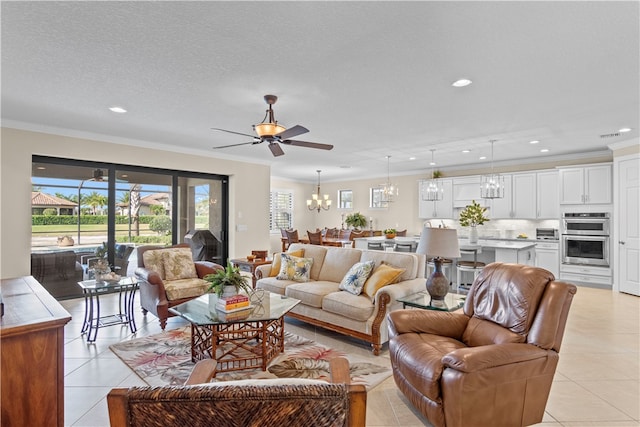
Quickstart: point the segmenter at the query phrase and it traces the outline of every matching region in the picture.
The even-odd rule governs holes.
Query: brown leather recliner
[[[553,274],[540,268],[517,264],[492,263],[486,267],[474,282],[469,292],[462,312],[447,312],[420,310],[398,310],[388,314],[390,359],[396,384],[414,406],[436,427],[524,426],[541,422],[559,357],[559,351],[570,306],[577,286],[555,280]]]

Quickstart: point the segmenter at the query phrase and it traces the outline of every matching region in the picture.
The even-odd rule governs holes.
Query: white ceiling
[[[576,157],[585,152],[603,152],[609,144],[639,136],[639,2],[611,2],[503,2],[143,2],[2,2],[2,126],[90,137],[131,144],[271,164],[273,176],[313,182],[321,168],[323,181],[386,175],[389,154],[391,175],[429,172],[432,149],[439,169],[489,165],[491,138],[495,141],[494,163]],[[262,121],[266,108],[262,95],[276,94],[275,118],[286,127],[301,124],[311,131],[295,139],[335,145],[331,152],[283,145],[284,156],[273,159],[265,143],[214,151],[211,147],[249,141],[242,136],[213,131],[211,126],[252,134],[251,125]],[[454,88],[450,83],[463,76],[474,81],[470,87]],[[599,135],[616,133],[622,127],[634,128],[628,133],[604,139]],[[127,108],[128,114],[114,114],[107,109],[115,104]]]

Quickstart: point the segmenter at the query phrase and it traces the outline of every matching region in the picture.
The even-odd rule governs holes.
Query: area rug
[[[391,375],[391,369],[367,361],[360,357],[327,347],[313,341],[285,331],[285,352],[273,360],[264,372],[260,368],[217,374],[213,381],[225,381],[242,379],[281,378],[296,378],[329,379],[329,359],[340,356],[347,358],[350,363],[350,372],[352,384],[363,384],[369,390],[379,384]],[[191,361],[190,344],[190,326],[111,345],[110,349],[119,357],[144,381],[150,386],[181,385],[186,381],[195,364]]]

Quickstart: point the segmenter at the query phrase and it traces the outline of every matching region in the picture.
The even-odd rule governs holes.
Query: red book
[[[249,297],[245,295],[239,294],[228,297],[220,297],[219,300],[224,302],[224,303],[228,305],[230,304],[234,304],[242,302],[249,301]]]

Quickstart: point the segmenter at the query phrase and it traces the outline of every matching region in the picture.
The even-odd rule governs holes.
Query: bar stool
[[[384,249],[383,243],[381,242],[368,242],[367,245],[367,249],[372,250],[378,250],[383,251]]]
[[[460,254],[469,254],[473,253],[474,257],[474,261],[469,261],[461,260],[457,262],[457,272],[456,289],[456,293],[459,293],[459,289],[462,282],[462,278],[464,273],[473,273],[473,281],[474,281],[486,265],[484,262],[477,261],[477,255],[480,250],[478,248],[473,250],[460,250]]]

